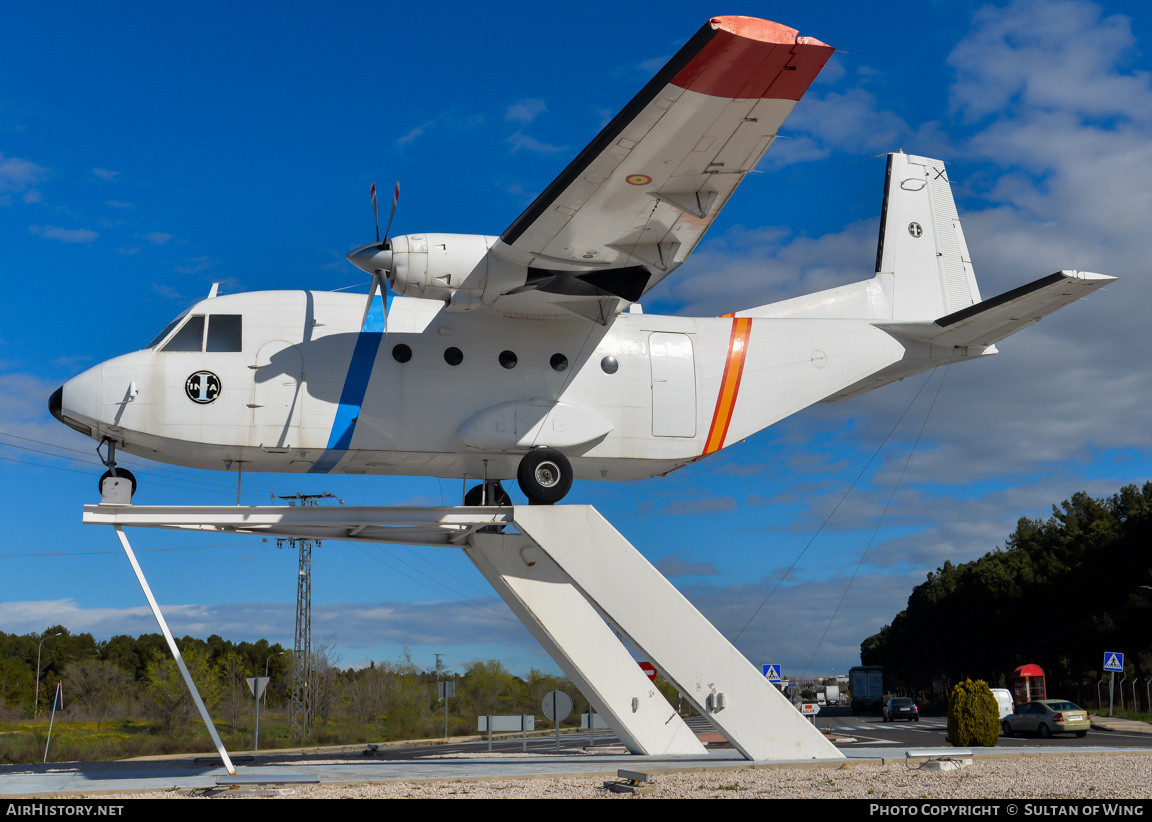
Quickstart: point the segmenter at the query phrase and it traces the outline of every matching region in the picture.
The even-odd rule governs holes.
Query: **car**
[[[882,711],[883,721],[888,722],[903,719],[911,721],[919,721],[919,715],[918,706],[915,701],[910,698],[891,698],[886,704]]]
[[[999,688],[992,688],[991,693],[997,702],[999,710],[999,720],[1002,721],[1015,710],[1015,704],[1011,694],[1007,689]]]
[[[1001,728],[1004,735],[1010,737],[1017,733],[1034,733],[1043,738],[1048,738],[1055,733],[1074,733],[1078,737],[1085,737],[1090,727],[1090,716],[1087,710],[1065,700],[1051,699],[1030,701],[1019,706],[1015,712],[1005,717],[1001,723]]]

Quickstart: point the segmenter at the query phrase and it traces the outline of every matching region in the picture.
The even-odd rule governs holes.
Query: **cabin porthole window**
[[[458,366],[463,360],[463,353],[458,347],[449,347],[444,352],[444,361],[451,366]]]
[[[601,361],[601,369],[607,374],[613,374],[617,372],[619,368],[618,360],[613,356],[609,355],[604,357]]]
[[[553,370],[559,372],[565,371],[568,367],[568,361],[567,357],[560,353],[555,353],[550,360],[550,365]]]
[[[392,356],[395,361],[402,364],[410,361],[412,357],[412,350],[408,345],[400,343],[393,347],[392,352]]]
[[[505,350],[500,353],[498,359],[501,366],[506,369],[513,369],[517,364],[518,360],[516,354],[510,350]]]

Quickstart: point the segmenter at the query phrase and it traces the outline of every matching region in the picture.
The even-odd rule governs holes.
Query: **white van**
[[[1013,713],[1015,709],[1014,703],[1011,694],[1007,689],[998,688],[994,688],[990,691],[998,703],[999,711],[999,718],[1001,721],[1007,716]]]

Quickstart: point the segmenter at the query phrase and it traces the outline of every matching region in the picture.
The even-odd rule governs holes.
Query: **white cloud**
[[[172,234],[164,232],[153,232],[145,235],[145,239],[156,245],[164,245],[174,238]]]
[[[671,58],[671,54],[648,59],[641,62],[638,67],[640,71],[646,76],[652,77],[662,68],[666,65]]]
[[[407,133],[396,140],[396,146],[401,147],[409,145],[425,134],[425,131],[433,125],[435,121],[431,120],[413,128]]]
[[[509,137],[506,141],[512,145],[511,153],[515,153],[521,149],[535,152],[548,154],[562,152],[568,150],[566,146],[558,146],[544,143],[531,136],[526,135],[518,131]]]
[[[16,157],[8,157],[0,152],[0,192],[22,192],[34,185],[46,179],[49,174],[49,170],[29,160]]]
[[[208,255],[196,258],[190,258],[185,260],[183,265],[175,266],[175,271],[186,274],[193,274],[202,272],[217,265],[218,261],[211,259]]]
[[[313,636],[334,636],[340,649],[369,648],[384,644],[407,645],[429,644],[448,647],[494,643],[503,645],[526,646],[535,644],[529,633],[498,599],[489,597],[457,602],[391,602],[312,605]],[[265,602],[207,605],[161,603],[161,608],[175,636],[189,635],[203,637],[216,633],[232,641],[265,639],[291,646],[294,605],[290,602]],[[63,624],[73,633],[91,632],[99,641],[118,634],[156,633],[156,623],[148,606],[119,608],[83,606],[72,598],[53,601],[0,602],[0,622],[10,634],[43,631],[46,625]]]
[[[505,121],[509,122],[530,123],[540,114],[547,111],[544,101],[539,99],[525,99],[514,104],[508,107],[505,114]]]
[[[31,225],[28,231],[47,239],[53,239],[71,243],[90,243],[99,236],[97,232],[87,229],[68,229],[47,225],[43,226]]]
[[[113,180],[118,176],[120,172],[101,168],[92,168],[92,173],[97,177],[103,180],[109,181]]]
[[[975,12],[973,30],[954,50],[948,59],[960,77],[951,94],[952,106],[968,118],[1003,117],[1005,112],[1019,107],[1053,111],[1072,111],[1087,117],[1111,117],[1119,113],[1147,123],[1152,117],[1147,104],[1151,75],[1143,71],[1125,75],[1118,69],[1136,49],[1129,18],[1117,14],[1104,18],[1100,5],[1076,0],[1016,0],[1004,8],[988,6]]]
[[[133,209],[136,207],[133,203],[115,200],[108,200],[104,203],[111,207],[121,209]]]

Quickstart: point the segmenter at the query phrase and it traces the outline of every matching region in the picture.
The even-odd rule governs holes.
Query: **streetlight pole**
[[[37,711],[39,695],[39,685],[40,671],[41,653],[42,645],[47,638],[51,638],[61,636],[63,632],[60,632],[42,637],[38,646],[37,665],[36,682],[32,715],[35,720]]]
[[[266,671],[265,673],[266,679],[269,675],[269,667],[271,658],[282,655],[286,652],[282,651],[269,655],[266,661]],[[266,701],[267,687],[264,694],[264,705],[266,710]]]

